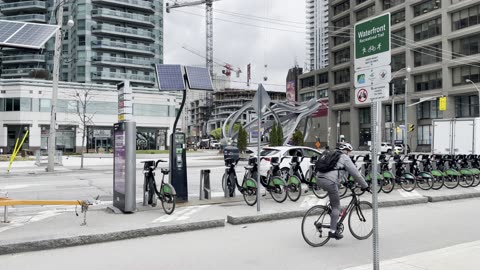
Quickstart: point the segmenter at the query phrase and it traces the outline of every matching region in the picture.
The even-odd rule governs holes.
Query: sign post
[[[379,270],[379,250],[378,217],[378,181],[377,177],[378,171],[378,152],[380,149],[380,130],[382,101],[389,99],[389,82],[391,78],[391,69],[390,64],[391,60],[390,27],[390,12],[380,15],[355,24],[354,29],[355,38],[354,45],[355,93],[355,104],[371,104],[372,144],[372,192],[373,214],[373,269]]]

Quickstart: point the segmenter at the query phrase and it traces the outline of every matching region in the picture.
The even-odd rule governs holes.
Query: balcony
[[[4,56],[3,55],[2,62],[4,64],[17,63],[21,63],[40,62],[45,62],[45,55],[33,54],[24,54],[24,55]]]
[[[154,13],[155,11],[155,5],[151,2],[147,1],[135,0],[92,0],[93,3],[101,3],[122,7],[126,7],[130,9],[134,9],[139,10],[146,12]]]
[[[155,82],[155,76],[149,76],[133,74],[122,73],[104,72],[92,72],[91,75],[92,80],[114,81],[119,82],[122,80],[127,79],[131,81],[132,82],[148,84],[154,84]]]
[[[21,68],[19,69],[3,69],[1,73],[1,77],[3,78],[6,77],[10,78],[19,77],[24,77],[29,76],[31,72],[38,70],[42,70],[44,69],[26,68]]]
[[[104,56],[100,56],[98,57],[94,57],[93,59],[94,63],[113,66],[119,66],[136,68],[141,69],[153,70],[153,62],[149,60],[134,59],[126,58],[114,57]]]
[[[143,16],[145,15],[131,13],[112,10],[102,9],[93,9],[92,12],[92,18],[100,18],[113,20],[117,21],[133,23],[146,26],[155,27],[155,22],[153,16]]]
[[[21,2],[7,3],[0,4],[0,9],[3,14],[5,14],[16,13],[20,11],[37,12],[45,11],[46,13],[46,3],[43,1],[19,1]]]
[[[133,38],[148,40],[154,42],[155,40],[155,36],[152,31],[147,31],[139,29],[135,29],[131,28],[114,26],[108,25],[101,25],[93,27],[92,32],[92,33],[97,34],[106,34],[126,37]]]
[[[153,46],[149,46],[134,44],[120,42],[104,41],[92,41],[92,48],[95,49],[101,49],[118,51],[125,52],[125,51],[134,53],[151,55],[155,55],[155,50]]]
[[[34,22],[45,23],[46,21],[46,17],[45,15],[35,14],[31,14],[27,15],[9,16],[1,16],[0,19],[4,20],[15,21]]]

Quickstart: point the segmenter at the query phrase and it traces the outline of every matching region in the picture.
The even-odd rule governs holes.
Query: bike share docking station
[[[118,123],[114,123],[114,138],[113,142],[114,146],[113,179],[113,206],[125,213],[130,213],[136,211],[136,124],[132,119],[132,104],[133,96],[129,81],[125,80],[117,85],[118,95]]]
[[[211,78],[211,70],[204,68],[176,65],[172,65],[156,64],[156,74],[158,81],[158,86],[160,91],[182,92],[182,102],[177,114],[170,137],[169,165],[170,169],[170,182],[175,189],[178,202],[184,202],[188,201],[187,161],[186,156],[186,137],[185,133],[177,132],[177,124],[185,105],[187,89],[194,90],[212,91],[214,90]],[[207,98],[203,101],[208,102],[209,98]]]

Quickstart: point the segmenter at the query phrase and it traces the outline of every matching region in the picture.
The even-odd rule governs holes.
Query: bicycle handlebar
[[[155,164],[155,169],[156,169],[159,163],[163,162],[167,162],[167,161],[159,159]]]

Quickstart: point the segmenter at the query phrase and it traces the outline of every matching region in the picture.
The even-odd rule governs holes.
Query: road
[[[341,241],[331,241],[324,247],[312,248],[304,242],[300,232],[300,218],[280,221],[234,226],[228,225],[223,228],[189,232],[69,248],[0,256],[1,269],[10,270],[32,269],[34,263],[36,270],[69,269],[155,269],[194,269],[198,270],[225,269],[338,269],[371,263],[372,257],[372,239],[361,241],[355,239],[347,232]],[[476,213],[480,199],[463,200],[380,209],[380,254],[382,259],[390,259],[473,241],[480,240],[480,217]]]

